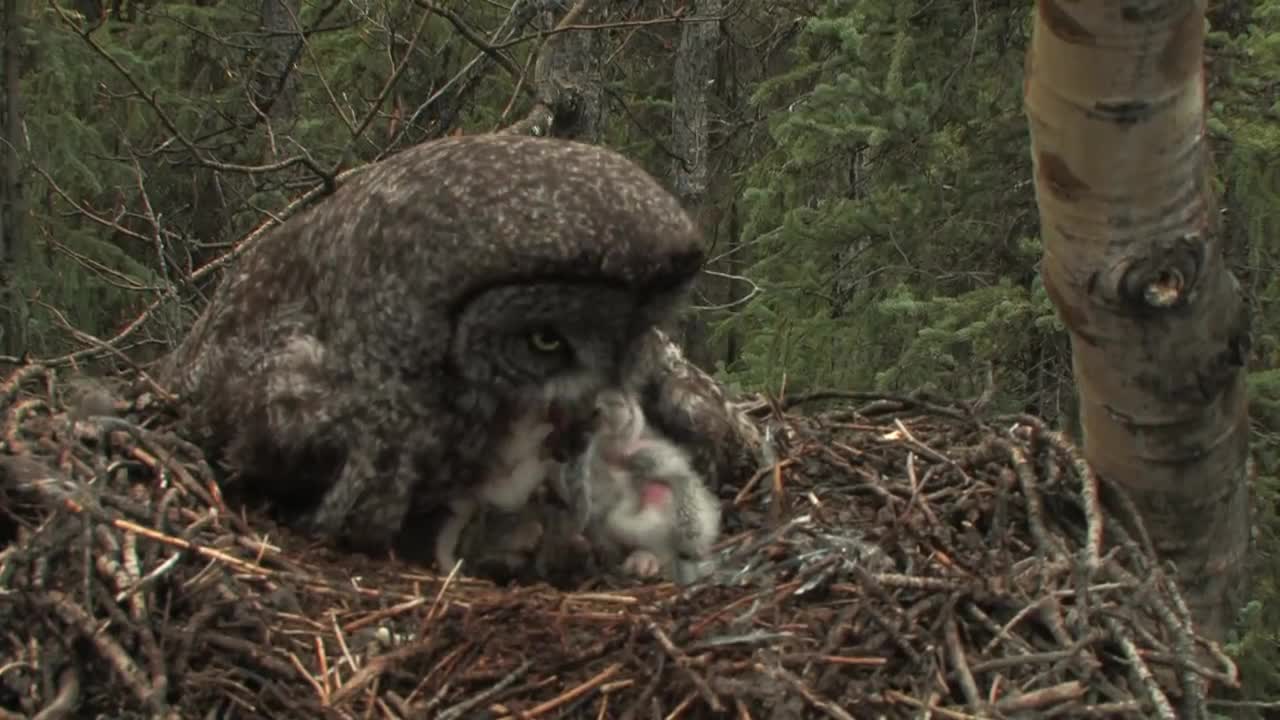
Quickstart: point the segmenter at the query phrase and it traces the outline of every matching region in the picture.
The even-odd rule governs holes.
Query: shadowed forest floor
[[[721,488],[726,526],[714,576],[690,587],[589,578],[572,590],[441,577],[408,564],[339,553],[222,502],[210,467],[195,447],[171,432],[173,412],[139,381],[121,418],[80,416],[53,371],[27,365],[0,385],[4,414],[0,520],[0,717],[337,718],[693,718],[711,716],[743,718],[910,718],[931,707],[934,717],[1203,717],[1209,688],[1237,685],[1235,665],[1214,646],[1192,634],[1181,597],[1151,558],[1141,527],[1102,508],[1097,481],[1069,441],[1026,416],[978,420],[960,408],[925,399],[848,396],[809,416],[782,412],[762,401],[756,416],[773,439],[778,460],[740,488]]]

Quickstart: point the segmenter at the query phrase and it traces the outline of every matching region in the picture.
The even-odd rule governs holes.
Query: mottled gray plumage
[[[696,579],[698,565],[708,559],[720,530],[721,512],[719,500],[705,486],[684,450],[647,427],[642,409],[634,398],[619,392],[604,391],[598,397],[598,425],[584,454],[565,465],[566,486],[583,485],[589,506],[586,536],[607,556],[616,556],[617,546],[632,550],[623,563],[624,570],[644,577],[663,570],[681,583]]]
[[[652,328],[642,339],[628,383],[631,392],[639,398],[646,424],[687,452],[694,468],[713,491],[725,486],[736,487],[759,469],[761,440],[758,428],[742,409],[731,400],[720,383],[685,357],[679,345],[660,328]]]
[[[457,560],[456,548],[462,531],[475,514],[486,505],[507,513],[514,513],[526,505],[557,467],[546,447],[546,441],[555,428],[548,420],[546,411],[540,411],[520,419],[508,429],[505,440],[497,447],[486,477],[474,485],[466,495],[449,501],[451,516],[446,519],[436,536],[434,549],[437,568],[442,573],[449,573]]]
[[[192,419],[251,487],[281,501],[293,500],[313,529],[366,546],[383,546],[397,534],[411,505],[415,512],[446,504],[490,477],[492,461],[515,423],[534,417],[571,418],[597,389],[631,377],[640,338],[677,308],[705,255],[698,231],[674,199],[638,167],[613,151],[573,142],[505,135],[486,135],[434,140],[360,171],[332,196],[263,237],[228,275],[187,339],[166,362],[165,380],[189,400]]]

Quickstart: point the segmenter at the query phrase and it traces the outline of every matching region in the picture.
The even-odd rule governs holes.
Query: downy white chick
[[[624,571],[644,578],[664,573],[680,584],[697,579],[720,531],[721,511],[719,501],[706,487],[683,450],[648,427],[642,410],[634,398],[617,391],[604,391],[596,401],[597,427],[585,452],[564,468],[566,485],[584,484],[589,505],[586,533],[591,542],[609,554],[619,546],[632,550],[621,565]]]
[[[553,428],[552,424],[543,421],[537,416],[531,414],[522,420],[499,450],[499,456],[492,472],[471,494],[452,500],[449,505],[451,513],[442,525],[436,536],[435,557],[439,572],[448,574],[457,562],[457,548],[462,531],[483,502],[505,512],[514,512],[524,506],[542,483],[555,472],[558,463],[546,455],[544,445]]]

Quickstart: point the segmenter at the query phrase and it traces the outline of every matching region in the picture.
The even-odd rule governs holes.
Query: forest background
[[[1031,1],[778,0],[610,1],[563,23],[568,4],[551,0],[4,0],[2,138],[6,147],[0,244],[0,361],[32,357],[103,369],[155,358],[182,335],[243,243],[325,191],[342,172],[430,138],[490,131],[522,120],[536,103],[536,59],[551,37],[563,35],[581,67],[551,82],[590,83],[574,88],[579,138],[618,149],[664,180],[701,222],[714,248],[682,333],[688,354],[734,390],[796,393],[816,389],[926,390],[960,399],[980,397],[991,411],[1032,413],[1070,431],[1075,423],[1069,342],[1038,277],[1040,243],[1022,87],[1032,8]],[[1207,86],[1216,183],[1233,267],[1256,311],[1249,370],[1258,527],[1253,596],[1230,639],[1251,697],[1280,699],[1280,362],[1280,162],[1280,0],[1210,2]]]

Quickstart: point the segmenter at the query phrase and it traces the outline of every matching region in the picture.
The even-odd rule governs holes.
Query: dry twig
[[[4,452],[0,454],[0,504],[16,528],[13,541],[0,551],[0,614],[8,624],[0,635],[1,672],[22,707],[0,704],[0,717],[91,717],[95,714],[254,718],[499,717],[696,717],[703,706],[736,718],[767,718],[781,702],[824,717],[969,718],[995,712],[1022,717],[1174,717],[1171,696],[1183,717],[1207,717],[1204,681],[1235,686],[1239,673],[1220,649],[1196,635],[1174,583],[1151,558],[1142,524],[1103,503],[1069,442],[1023,420],[1013,432],[986,427],[965,412],[929,401],[856,395],[862,409],[840,407],[820,416],[773,414],[789,443],[756,478],[725,489],[725,535],[714,577],[688,588],[578,576],[560,589],[544,585],[503,587],[455,574],[443,578],[390,560],[345,557],[222,502],[210,465],[168,428],[173,420],[157,409],[105,422],[100,433],[76,432],[60,402],[53,370],[28,364],[3,380]],[[769,478],[768,501],[746,488]]]

